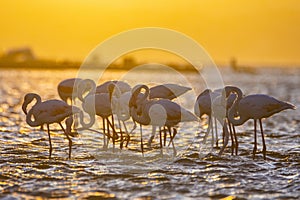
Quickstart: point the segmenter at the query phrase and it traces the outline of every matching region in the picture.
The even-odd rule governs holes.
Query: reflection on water
[[[180,155],[175,158],[168,155],[168,148],[164,153],[164,160],[158,155],[159,149],[149,150],[143,159],[138,149],[138,144],[134,142],[126,149],[121,152],[117,150],[113,153],[111,149],[105,152],[94,147],[98,143],[101,147],[102,137],[89,132],[81,133],[80,137],[73,139],[73,156],[72,160],[67,159],[68,146],[67,141],[57,125],[50,125],[56,130],[52,131],[53,145],[53,159],[48,160],[48,141],[46,132],[27,126],[21,107],[24,95],[29,92],[35,92],[41,95],[43,99],[58,98],[56,87],[61,80],[76,76],[76,71],[68,70],[62,71],[2,70],[0,76],[0,104],[0,167],[0,197],[15,198],[21,199],[34,197],[59,198],[87,198],[126,199],[130,198],[153,199],[166,199],[170,198],[181,199],[185,197],[194,198],[210,198],[217,199],[230,196],[244,199],[276,199],[291,198],[298,199],[300,192],[300,125],[299,110],[282,112],[264,121],[267,149],[267,161],[263,160],[260,152],[256,161],[252,161],[253,135],[253,122],[249,121],[244,125],[237,128],[240,143],[239,156],[231,156],[229,147],[221,158],[217,156],[218,149],[199,160],[198,144],[200,140],[198,128],[199,124],[187,123],[181,125],[175,141]],[[300,69],[291,68],[287,70],[277,69],[259,69],[257,74],[236,74],[227,69],[221,69],[225,84],[238,85],[246,94],[255,93],[264,93],[276,97],[281,100],[293,102],[299,109],[300,103]],[[205,88],[205,81],[194,74],[187,74],[183,77],[175,78],[170,81],[170,75],[159,72],[144,71],[142,80],[139,72],[133,72],[129,74],[120,74],[120,72],[111,72],[103,79],[111,79],[115,77],[121,77],[134,85],[140,81],[147,83],[152,82],[173,82],[185,85],[197,85],[196,92],[191,92],[176,100],[190,110],[196,95]],[[152,129],[145,127],[144,131],[146,139]],[[138,141],[138,128],[132,139]],[[259,139],[259,151],[263,147]],[[200,137],[204,134],[205,130],[201,130]],[[86,144],[87,140],[95,143]]]

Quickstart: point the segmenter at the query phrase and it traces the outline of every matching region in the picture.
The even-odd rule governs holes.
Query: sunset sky
[[[2,53],[9,49],[19,47],[30,46],[38,57],[62,60],[64,59],[82,61],[94,47],[106,39],[120,32],[136,28],[149,27],[159,27],[172,29],[180,32],[194,39],[201,44],[217,63],[227,63],[231,57],[236,57],[241,64],[258,65],[262,64],[281,65],[300,65],[300,0],[253,0],[249,1],[239,0],[153,0],[149,1],[133,0],[66,0],[62,1],[56,0],[2,0],[0,4],[0,17],[1,28],[0,35],[0,49]],[[144,57],[151,61],[151,57]]]

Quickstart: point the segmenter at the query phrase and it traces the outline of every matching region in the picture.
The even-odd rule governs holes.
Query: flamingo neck
[[[129,105],[130,109],[132,107],[142,106],[137,104],[142,104],[148,101],[149,97],[149,88],[145,85],[139,85],[133,92],[131,97],[129,101]],[[139,93],[140,94],[142,89],[146,89],[145,90],[144,96],[143,94],[138,100]]]
[[[86,80],[82,80],[79,84],[80,86],[80,90],[78,92],[78,97],[83,103],[85,98],[86,97],[90,95],[95,94],[96,90],[96,85],[94,81],[90,79],[84,79]],[[87,89],[88,93],[84,98],[83,96]]]
[[[149,88],[145,85],[141,85],[134,91],[130,100],[129,105],[130,109],[130,113],[134,121],[136,121],[141,124],[146,125],[147,125],[150,123],[150,119],[148,114],[146,110],[144,110],[145,108],[146,103],[149,102]],[[146,90],[145,91],[144,95],[138,100],[138,96],[141,92],[142,89]]]
[[[110,100],[112,97],[113,96],[114,96],[118,98],[120,98],[121,94],[122,94],[120,89],[117,83],[111,82],[108,86],[107,88],[110,95]]]
[[[27,108],[28,104],[30,104],[35,98],[36,102],[34,105],[35,106],[37,104],[41,103],[41,98],[38,94],[32,93],[28,93],[24,98],[24,102],[22,106],[23,113],[24,112],[27,116],[28,112],[27,114]]]
[[[93,126],[95,122],[95,115],[92,113],[88,113],[90,120],[88,123],[85,123],[84,119],[84,115],[82,111],[80,111],[79,114],[80,119],[80,123],[83,127],[83,128],[87,129]]]
[[[248,119],[243,113],[239,112],[238,106],[242,97],[241,97],[238,95],[235,100],[232,106],[229,110],[228,113],[228,119],[234,126],[238,126],[243,124],[244,122],[248,120]],[[236,117],[236,113],[238,113],[238,120]]]
[[[36,116],[33,115],[33,109],[30,109],[27,115],[26,116],[26,120],[27,124],[28,124],[32,127],[36,127],[42,125],[42,123],[37,120]],[[34,119],[35,120],[32,120],[32,116]]]
[[[143,125],[149,125],[150,123],[150,118],[148,114],[147,116],[147,113],[143,111],[142,111],[141,115],[138,115],[137,110],[136,108],[132,107],[131,107],[130,111],[131,117],[132,115],[133,120]]]

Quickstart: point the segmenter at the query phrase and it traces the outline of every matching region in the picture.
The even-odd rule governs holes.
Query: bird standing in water
[[[170,83],[165,83],[167,84],[163,84],[151,87],[149,93],[149,99],[152,99],[159,98],[172,100],[191,90],[192,88],[179,85]]]
[[[235,147],[237,155],[238,140],[237,140],[234,126],[227,120],[227,112],[232,105],[235,99],[236,94],[231,94],[226,95],[226,91],[230,89],[233,86],[226,86],[226,87],[219,89],[213,91],[209,89],[204,90],[197,98],[194,107],[194,112],[200,119],[204,114],[208,115],[208,127],[207,132],[204,137],[203,143],[205,143],[208,134],[212,129],[212,149],[214,144],[214,130],[215,128],[216,141],[216,145],[218,148],[218,139],[217,124],[217,120],[223,127],[223,146],[219,154],[223,154],[222,153],[228,142],[228,137],[228,132],[227,125],[229,128],[229,132],[231,137],[232,147],[231,145],[232,151],[232,155]],[[214,124],[212,120],[212,119],[214,119]],[[242,93],[238,95],[242,95]]]
[[[149,99],[165,99],[172,100],[184,94],[192,89],[192,88],[172,83],[164,83],[166,84],[162,84],[154,86],[149,89]],[[152,126],[152,132],[150,137],[148,141],[148,146],[151,147],[151,144],[155,136],[157,126]],[[166,133],[164,130],[164,146],[166,143]],[[136,88],[140,86],[139,84],[132,89],[132,91],[135,91]],[[144,95],[139,95],[138,98],[140,98]]]
[[[94,81],[90,79],[85,79],[79,83],[79,88],[82,88],[78,91],[79,95],[79,98],[82,102],[82,106],[84,111],[89,114],[90,118],[90,122],[88,123],[83,122],[85,121],[81,121],[82,126],[85,128],[90,128],[95,122],[95,115],[99,115],[102,119],[103,131],[103,146],[106,150],[108,143],[109,139],[112,138],[113,143],[113,147],[115,147],[115,140],[118,136],[114,128],[113,110],[112,106],[112,102],[114,98],[113,95],[115,85],[112,81],[109,85],[107,85],[109,93],[95,93],[96,89],[96,85]],[[87,85],[91,86],[89,87],[88,94],[84,97],[83,98],[83,94],[85,90],[81,90]],[[110,134],[110,128],[112,129],[113,135],[112,137]],[[112,117],[112,121],[111,123],[109,119],[110,115]],[[108,136],[108,139],[106,143],[106,140],[106,136]],[[107,128],[106,126],[107,123]]]
[[[73,104],[75,99],[78,98],[78,91],[77,93],[78,83],[83,79],[77,78],[69,78],[71,79],[66,79],[62,81],[58,84],[57,89],[59,95],[61,99],[67,103],[68,103],[68,99],[71,103],[69,104],[72,105]]]
[[[57,89],[59,95],[61,99],[70,105],[75,105],[76,101],[75,101],[78,97],[78,86],[79,82],[83,79],[79,78],[70,78],[62,81],[58,84]],[[76,130],[76,127],[78,127],[78,116],[75,115],[74,117],[73,130]],[[79,134],[75,131],[72,133],[77,134]]]
[[[152,125],[162,127],[166,126],[171,137],[170,141],[172,142],[174,154],[176,154],[176,151],[173,142],[174,137],[177,132],[174,126],[181,122],[194,121],[198,121],[196,116],[190,112],[186,110],[176,103],[166,99],[152,100],[149,99],[149,88],[145,85],[139,85],[133,93],[131,98],[129,104],[131,115],[134,121],[138,122],[141,126],[144,125]],[[143,154],[143,143],[142,128],[140,128],[141,140],[141,149]],[[142,97],[138,98],[139,94],[140,94],[142,89],[146,90]],[[172,137],[171,129],[173,127],[174,132]],[[160,146],[162,149],[162,142],[160,139]]]
[[[263,118],[267,118],[275,114],[287,109],[295,109],[297,107],[287,102],[280,101],[270,96],[262,94],[256,94],[250,95],[243,97],[240,95],[241,93],[240,89],[236,87],[232,87],[227,89],[227,95],[234,91],[237,95],[238,94],[232,106],[228,112],[228,121],[235,126],[241,125],[250,119],[254,119],[254,139],[253,158],[254,160],[256,154],[257,146],[257,133],[256,135],[257,127],[257,120],[259,121],[260,127],[263,146],[263,156],[266,160],[266,147],[264,135],[263,131],[262,120]]]
[[[64,119],[69,117],[76,113],[81,113],[80,109],[74,106],[69,106],[66,102],[59,100],[53,100],[41,101],[41,97],[37,94],[33,93],[29,93],[25,95],[24,100],[22,107],[23,111],[26,115],[26,123],[32,127],[42,126],[40,125],[46,124],[47,126],[49,141],[49,158],[51,158],[52,152],[52,147],[50,131],[49,125],[54,123],[58,123],[62,129],[69,142],[69,158],[71,158],[71,153],[72,141],[69,136],[67,132],[64,128],[61,123]],[[27,114],[27,107],[35,98],[36,102],[32,107]]]

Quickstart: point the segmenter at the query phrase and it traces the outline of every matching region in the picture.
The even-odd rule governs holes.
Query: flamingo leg
[[[235,154],[234,153],[234,150],[235,144],[232,131],[231,124],[229,121],[228,124],[231,140],[231,144],[232,142],[231,149],[231,155]]]
[[[200,145],[202,144],[199,144],[199,154],[202,150],[202,148],[204,145],[205,144],[206,144],[207,137],[212,129],[212,122],[211,115],[209,115],[208,118],[208,126],[206,134],[204,136],[202,143],[203,146]],[[214,144],[212,140],[211,147],[211,152],[213,148],[213,144]]]
[[[210,116],[209,121],[209,125],[210,129],[212,132],[212,138],[211,145],[211,149],[213,149],[214,145],[215,138],[213,128],[214,128],[213,125],[213,120],[212,122],[213,119],[211,118],[214,118]],[[215,125],[216,127],[216,124]]]
[[[168,145],[169,147],[172,142],[173,144],[173,139],[174,139],[177,133],[177,129],[175,128],[173,128],[173,135],[171,136],[170,134],[171,140],[170,140]]]
[[[113,125],[114,124],[110,122],[108,118],[106,118],[107,124],[108,135],[109,135],[112,139],[113,143],[113,152],[115,148],[115,140],[117,139],[117,135]],[[112,138],[110,134],[110,128],[108,127],[111,127],[113,133],[112,134]],[[107,146],[109,141],[109,139],[107,142]],[[113,117],[112,120],[113,122]]]
[[[222,154],[226,147],[228,143],[229,137],[228,129],[226,120],[223,120],[223,130],[224,138],[223,145],[219,153],[219,156],[222,155]],[[221,123],[221,120],[220,121]]]
[[[166,146],[167,132],[165,126],[163,127],[164,133],[164,146]]]
[[[107,122],[108,124],[107,125],[109,130],[109,124],[111,126],[113,134],[112,132],[113,149],[113,153],[115,149],[116,134],[114,130],[114,118],[113,113],[111,116],[112,120],[111,124],[109,120],[107,117]]]
[[[105,122],[105,118],[102,118],[103,132],[103,149],[107,149],[106,138],[106,129]]]
[[[207,137],[211,130],[211,116],[209,116],[208,119],[208,126],[207,131],[203,139],[203,142],[201,143],[205,144],[207,139]]]
[[[216,142],[216,147],[220,147],[218,145],[218,137],[217,124],[217,120],[214,116],[214,121],[215,127],[213,128],[215,128]],[[212,130],[213,130],[213,129],[212,128]],[[212,134],[213,134],[213,133],[212,132]],[[224,138],[223,137],[223,139],[224,139]]]
[[[174,134],[172,138],[171,128],[168,126],[168,128],[167,126],[170,137],[170,143],[168,144],[172,143],[173,150],[173,154],[175,157],[177,153],[176,150],[173,140],[173,139],[175,136]]]
[[[118,122],[121,136],[120,147],[121,150],[123,147],[123,134],[120,120],[118,117]]]
[[[262,121],[263,120],[259,119],[260,126],[262,139],[263,145],[263,155],[265,161],[266,159],[266,146],[264,136],[263,130]]]
[[[114,124],[110,122],[108,118],[107,119],[107,125],[109,129],[109,125],[110,126],[113,132],[113,135],[114,139],[118,139],[118,135],[113,125]]]
[[[160,141],[160,147],[161,155],[163,155],[163,151],[162,138],[162,127],[159,127],[159,131]]]
[[[236,126],[232,125],[233,132],[235,140],[235,149],[236,147],[235,152],[237,156],[238,154],[238,142],[236,132],[235,127]]]
[[[112,114],[111,117],[112,122],[110,124],[111,128],[113,132],[113,136],[115,143],[118,138],[119,138],[117,133],[115,129],[115,125],[114,114]],[[120,128],[121,135],[123,138],[123,135],[121,129],[121,125]]]
[[[52,152],[52,145],[50,133],[49,124],[47,124],[48,135],[49,141],[49,147],[50,145],[49,150],[49,160],[51,158]]]
[[[141,145],[142,156],[144,157],[144,152],[143,141],[142,130],[142,126],[140,123],[140,133],[141,141],[140,139]]]
[[[133,120],[133,124],[134,122],[132,130],[129,132],[131,133],[136,129],[137,125],[136,126],[136,121]]]
[[[255,156],[257,148],[257,137],[256,133],[257,127],[256,119],[254,119],[254,142],[253,155],[253,159],[255,159]]]
[[[150,137],[148,141],[148,147],[151,147],[151,144],[155,136],[156,130],[156,126],[152,126],[152,132]]]
[[[72,141],[69,136],[60,122],[59,123],[59,124],[67,138],[69,142],[69,159],[71,159],[71,155],[72,145]]]
[[[129,143],[130,139],[130,136],[127,128],[126,125],[125,121],[122,121],[123,124],[125,129],[126,135],[126,143],[125,147],[127,147]]]

